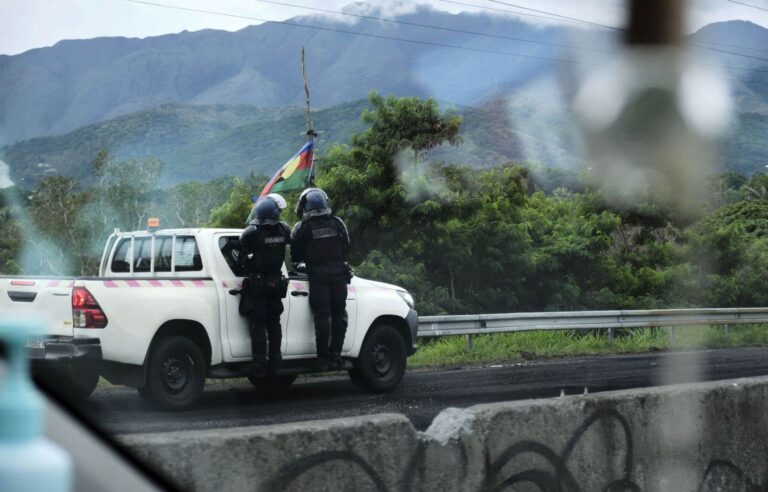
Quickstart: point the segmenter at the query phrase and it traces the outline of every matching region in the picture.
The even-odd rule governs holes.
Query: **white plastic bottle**
[[[26,339],[38,332],[31,323],[0,318],[0,340],[5,344],[7,357],[5,370],[0,383],[0,492],[68,492],[73,489],[72,461],[66,451],[43,436],[44,415],[43,410],[43,401],[31,381],[25,347]]]

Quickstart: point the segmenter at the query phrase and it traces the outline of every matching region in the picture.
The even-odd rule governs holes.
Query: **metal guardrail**
[[[419,318],[418,337],[436,337],[454,335],[472,335],[526,331],[557,330],[609,329],[609,335],[612,339],[613,329],[621,328],[666,327],[698,325],[720,325],[768,323],[768,307],[764,308],[714,308],[692,309],[638,310],[555,312],[495,314],[439,316],[424,316]]]

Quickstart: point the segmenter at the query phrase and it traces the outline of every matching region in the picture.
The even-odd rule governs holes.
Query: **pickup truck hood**
[[[361,284],[366,285],[364,284],[375,286],[381,288],[393,290],[408,291],[401,287],[391,284],[370,280],[365,279],[358,277],[354,278]]]

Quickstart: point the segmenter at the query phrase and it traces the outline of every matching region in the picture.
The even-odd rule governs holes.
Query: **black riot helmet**
[[[331,210],[329,206],[327,194],[322,190],[318,188],[307,188],[301,195],[297,203],[295,211],[298,216],[303,217],[309,217],[331,215]]]
[[[279,223],[281,209],[285,207],[286,203],[282,196],[273,193],[259,199],[254,206],[254,218],[251,223],[258,225],[271,225]]]

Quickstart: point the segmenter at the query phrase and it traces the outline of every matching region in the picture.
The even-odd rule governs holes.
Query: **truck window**
[[[111,268],[112,272],[121,273],[130,271],[130,263],[131,259],[130,254],[130,238],[123,238],[118,244],[112,261]]]
[[[151,269],[152,237],[134,238],[134,254],[132,259],[130,252],[131,238],[122,238],[115,249],[111,267],[113,273],[126,273],[130,271],[130,263],[134,262],[133,272],[140,272],[149,273]],[[176,242],[175,272],[202,271],[202,261],[194,236],[177,236]],[[173,241],[173,236],[156,236],[155,241],[155,263],[154,272],[171,272]]]
[[[134,272],[150,272],[151,268],[151,238],[136,238],[134,245],[135,250],[134,257]]]
[[[175,259],[175,272],[198,271],[202,271],[202,262],[198,247],[195,238],[191,236],[176,236]]]
[[[171,272],[172,254],[172,246],[173,238],[169,236],[157,236],[155,239],[155,272]]]
[[[220,237],[218,242],[219,248],[226,262],[233,273],[238,277],[246,276],[243,269],[238,263],[240,249],[239,238],[236,236],[229,236],[227,237]]]

